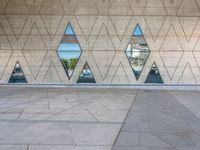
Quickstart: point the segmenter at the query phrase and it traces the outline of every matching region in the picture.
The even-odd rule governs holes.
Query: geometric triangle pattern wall
[[[92,0],[78,0],[74,1],[60,0],[56,0],[46,5],[46,0],[36,1],[17,0],[17,3],[13,0],[4,0],[0,5],[0,82],[7,84],[11,76],[16,63],[19,62],[26,80],[30,84],[48,84],[52,83],[65,84],[77,83],[78,80],[86,63],[88,64],[94,80],[98,84],[144,84],[154,63],[159,71],[159,74],[164,84],[200,84],[200,2],[196,0],[156,0],[138,0],[124,0],[124,4],[119,0]],[[132,35],[134,28],[139,25],[149,51],[148,55],[137,72],[135,66],[131,66],[126,53],[128,43],[133,36]],[[75,38],[80,48],[81,52],[77,55],[75,64],[70,71],[64,68],[57,52],[58,46],[64,39],[71,43],[74,42],[73,38],[63,37],[69,22],[75,34]],[[138,58],[134,58],[135,63]],[[131,53],[132,57],[136,55]]]

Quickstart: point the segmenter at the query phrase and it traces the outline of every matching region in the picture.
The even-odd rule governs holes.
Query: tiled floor
[[[0,88],[0,150],[112,150],[200,150],[200,92],[172,91],[140,91],[128,89],[106,89],[84,88],[60,88],[12,87],[1,87]]]
[[[0,150],[110,150],[132,103],[136,94],[136,91],[128,90],[113,90],[74,88],[73,89],[67,88],[22,88],[0,87]]]

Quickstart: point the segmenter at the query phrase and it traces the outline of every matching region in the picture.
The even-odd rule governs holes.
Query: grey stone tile
[[[96,118],[92,115],[86,110],[67,110],[61,113],[57,114],[56,114],[51,117],[50,117],[46,120],[52,120],[67,121],[90,121],[97,122]]]
[[[151,145],[150,150],[177,150],[177,148],[173,147],[164,147],[156,146],[152,146]]]
[[[125,121],[127,123],[141,123],[142,121],[142,115],[137,115],[133,114],[135,115],[128,115]]]
[[[171,133],[178,132],[182,132],[193,131],[191,127],[187,124],[186,123],[184,127],[184,124],[173,124],[169,122],[165,121],[155,121],[151,120],[153,121],[149,121],[149,130],[152,132],[166,132],[170,133],[173,132]]]
[[[145,147],[133,146],[116,146],[118,145],[114,146],[112,150],[150,150],[150,148],[149,147]]]
[[[111,146],[75,146],[74,150],[111,150]]]
[[[190,125],[194,132],[199,133],[200,131],[200,124],[196,123],[191,123],[191,125]]]
[[[165,147],[169,147],[170,145],[164,141],[157,137],[151,133],[141,133],[140,138],[140,143],[138,143],[142,146],[156,146]]]
[[[170,145],[176,147],[185,147],[194,148],[196,147],[188,133],[180,132],[182,133],[154,133],[155,135]]]
[[[101,122],[121,122],[121,124],[124,120],[127,114],[127,111],[123,110],[124,111],[120,110],[111,110],[113,111],[109,110],[88,110],[95,118]]]
[[[0,145],[0,150],[27,150],[27,147],[29,146],[25,145]]]
[[[16,120],[18,118],[19,114],[17,113],[0,113],[0,119],[11,120]]]
[[[186,148],[180,147],[182,148],[177,148],[177,150],[200,150],[197,148]]]
[[[116,137],[120,129],[121,125],[122,124],[107,124],[89,123],[81,123],[83,124],[77,123],[70,123],[69,126],[71,130],[71,133],[76,144],[79,145],[106,145],[110,146],[113,144]]]
[[[122,128],[122,132],[148,132],[149,130],[149,125],[146,123],[125,123]]]
[[[109,146],[78,146],[62,145],[30,145],[29,148],[29,150],[111,150],[111,147]]]
[[[30,145],[28,150],[74,150],[74,146],[60,145]]]
[[[12,135],[25,129],[33,124],[34,123],[19,123],[11,121],[10,122],[6,122],[2,123],[1,121],[0,126],[1,130],[0,131],[0,141],[5,138]]]
[[[11,135],[7,137],[0,141],[0,143],[6,143],[25,144],[74,144],[74,141],[69,128],[67,125],[68,124],[49,123],[37,123],[21,131]]]
[[[189,134],[196,147],[200,148],[200,133],[191,133]]]
[[[124,132],[120,132],[120,133],[116,142],[116,146],[134,146],[139,144],[139,133]]]

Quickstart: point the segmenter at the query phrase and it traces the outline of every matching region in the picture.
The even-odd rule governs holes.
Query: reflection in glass
[[[59,51],[57,52],[63,65],[68,76],[71,77],[73,73],[74,69],[75,68],[77,63],[78,63],[78,58],[80,57],[80,53],[78,52],[62,52],[64,51],[60,52]]]
[[[61,43],[58,48],[58,51],[75,51],[80,52],[81,50],[80,46],[78,45],[80,44],[73,44],[65,43]]]
[[[147,60],[150,53],[149,47],[148,46],[144,38],[143,34],[139,25],[138,23],[134,31],[130,41],[126,49],[126,54],[128,58],[130,64],[132,68],[135,75],[136,79],[138,79],[140,75]]]
[[[155,61],[151,69],[145,82],[146,83],[163,83],[163,81],[161,77],[158,69],[155,63]]]
[[[83,69],[77,82],[78,83],[96,83],[93,75],[89,66],[87,62],[86,63]]]
[[[27,83],[27,81],[21,67],[18,61],[15,66],[9,81],[9,83]]]
[[[61,42],[60,43],[57,49],[57,53],[64,68],[69,79],[70,79],[77,64],[81,54],[81,48],[77,39],[70,23],[69,23],[67,27]]]

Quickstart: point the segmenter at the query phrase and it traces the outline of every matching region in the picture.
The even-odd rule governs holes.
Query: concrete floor
[[[119,89],[71,88],[61,88],[4,87],[0,87],[0,150],[112,150],[200,150],[200,92],[178,91],[141,91],[143,90]]]

